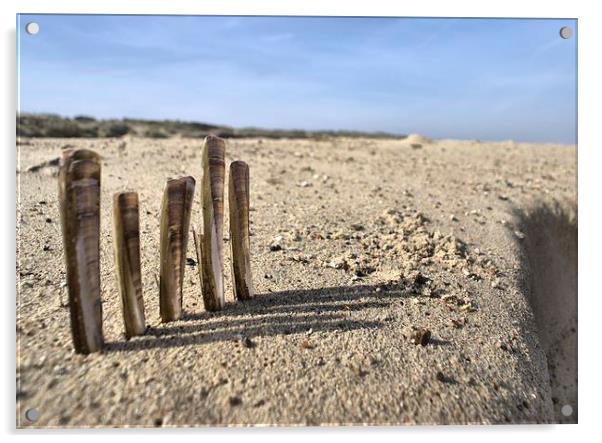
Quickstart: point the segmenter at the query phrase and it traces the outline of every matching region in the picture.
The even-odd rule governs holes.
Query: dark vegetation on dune
[[[74,138],[90,138],[119,137],[127,135],[160,139],[176,136],[192,138],[203,138],[210,134],[225,138],[261,137],[268,138],[322,138],[338,136],[357,137],[399,138],[401,136],[382,132],[335,131],[276,130],[257,128],[235,128],[196,122],[187,122],[176,120],[145,120],[128,118],[100,120],[93,117],[82,115],[71,118],[61,116],[54,114],[22,114],[17,115],[17,137]]]

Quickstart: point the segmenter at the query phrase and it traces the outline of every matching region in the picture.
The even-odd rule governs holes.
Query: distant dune
[[[188,122],[176,120],[150,120],[125,118],[119,119],[98,120],[93,117],[83,115],[72,118],[65,117],[54,114],[35,114],[23,113],[17,116],[17,136],[24,137],[69,138],[90,138],[117,137],[128,135],[160,139],[173,137],[202,138],[210,134],[216,135],[224,138],[239,138],[258,137],[274,139],[289,138],[322,138],[335,136],[385,138],[402,138],[406,136],[382,132],[367,132],[342,130],[332,131],[328,130],[312,131],[293,129],[270,129],[249,127],[245,128],[237,128],[221,125],[216,125],[198,122]]]

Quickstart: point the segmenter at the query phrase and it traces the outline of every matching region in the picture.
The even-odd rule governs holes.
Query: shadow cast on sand
[[[521,244],[523,249],[522,266],[528,273],[528,295],[538,328],[539,337],[547,356],[553,399],[558,422],[563,423],[578,423],[577,397],[577,270],[578,266],[577,245],[578,241],[577,207],[575,202],[554,201],[535,204],[527,210],[515,211],[519,221],[519,227],[526,235]],[[563,405],[569,405],[573,411],[565,416],[562,412]]]
[[[283,291],[258,295],[245,302],[227,303],[223,311],[184,314],[180,321],[147,328],[145,335],[125,341],[106,343],[105,352],[118,352],[143,350],[157,348],[169,348],[225,341],[237,341],[244,337],[274,336],[304,333],[310,330],[314,332],[327,331],[344,331],[377,328],[383,326],[383,321],[350,319],[348,314],[370,309],[379,309],[386,308],[396,299],[407,298],[410,294],[400,285],[379,286],[379,293],[376,286],[360,285],[344,287],[333,287],[317,289]]]

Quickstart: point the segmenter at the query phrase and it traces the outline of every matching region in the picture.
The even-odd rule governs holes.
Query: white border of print
[[[291,442],[320,438],[331,439],[337,434],[348,440],[380,439],[398,441],[403,438],[440,439],[447,441],[504,441],[523,437],[538,438],[565,443],[596,433],[600,406],[600,371],[599,332],[594,328],[600,321],[602,293],[596,278],[599,274],[601,243],[598,233],[602,218],[599,193],[602,186],[599,170],[602,145],[600,122],[600,81],[602,74],[600,67],[599,44],[602,40],[600,19],[594,8],[595,2],[505,0],[493,3],[466,0],[405,2],[344,0],[315,2],[299,0],[292,1],[262,0],[249,1],[139,0],[90,0],[83,2],[64,0],[25,0],[15,1],[0,1],[3,43],[2,82],[4,105],[0,108],[3,140],[2,159],[2,230],[5,237],[1,270],[6,289],[3,293],[3,334],[7,344],[2,364],[3,398],[1,402],[2,431],[11,442],[16,437],[27,440],[39,437],[51,443],[81,438],[83,432],[90,443],[103,440],[110,436],[111,440],[142,438],[147,442],[159,441],[169,434],[175,434],[172,438],[243,440],[280,441],[284,438]],[[579,36],[579,169],[579,294],[579,385],[579,425],[526,426],[522,425],[453,427],[355,428],[240,429],[84,430],[15,431],[15,384],[15,320],[14,316],[15,284],[15,129],[16,92],[15,61],[15,16],[17,12],[24,13],[201,14],[228,15],[309,15],[376,16],[511,17],[543,17],[578,18]],[[377,432],[378,436],[367,435]]]

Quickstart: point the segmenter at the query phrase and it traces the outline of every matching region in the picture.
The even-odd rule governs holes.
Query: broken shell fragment
[[[126,338],[144,334],[145,330],[145,318],[142,288],[140,254],[139,215],[138,193],[134,192],[122,192],[114,195],[113,202],[113,226],[115,259],[120,286],[120,291]]]
[[[231,249],[231,258],[234,294],[237,300],[244,300],[252,298],[254,294],[250,261],[249,213],[249,168],[246,162],[240,161],[233,161],[230,166],[229,186],[228,190],[229,202],[230,237]]]
[[[195,179],[191,176],[167,180],[164,192],[161,211],[160,238],[160,314],[163,322],[178,320],[181,316],[182,310],[182,291],[192,204],[195,186]]]
[[[223,251],[223,207],[225,164],[225,140],[215,136],[207,136],[202,149],[202,182],[201,189],[202,211],[202,234],[194,233],[202,292],[205,309],[209,311],[214,311],[222,309],[224,304]]]
[[[100,238],[100,202],[101,168],[100,157],[93,151],[85,149],[65,149],[62,154],[59,172],[59,204],[65,256],[72,336],[76,353],[86,354],[99,351],[104,347],[102,327],[102,309],[100,291],[100,262],[99,258]]]

